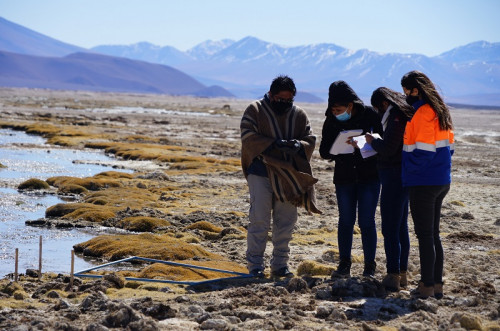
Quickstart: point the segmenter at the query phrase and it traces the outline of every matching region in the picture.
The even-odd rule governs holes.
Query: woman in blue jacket
[[[414,293],[417,297],[424,298],[433,296],[439,299],[443,297],[443,269],[444,253],[440,238],[440,218],[442,203],[450,188],[451,178],[451,159],[454,149],[454,139],[452,119],[449,110],[430,79],[420,71],[411,71],[402,77],[401,84],[407,97],[407,101],[416,111],[412,118],[407,124],[405,131],[402,158],[402,175],[403,185],[409,187],[410,208],[416,234],[419,244],[420,268],[421,278],[417,289]]]

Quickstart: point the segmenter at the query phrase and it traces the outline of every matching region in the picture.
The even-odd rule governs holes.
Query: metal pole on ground
[[[15,270],[14,279],[16,283],[18,280],[18,248],[16,248],[15,251]]]
[[[38,276],[39,280],[41,280],[42,274],[42,237],[40,234],[39,241],[39,265]]]
[[[74,274],[74,250],[71,250],[71,263],[70,280],[70,288],[71,290],[73,286]]]

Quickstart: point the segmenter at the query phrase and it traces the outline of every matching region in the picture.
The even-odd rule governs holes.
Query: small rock
[[[108,274],[104,275],[103,280],[107,281],[111,283],[117,288],[123,288],[125,284],[125,278],[122,276],[120,276],[115,273],[110,273],[112,274]]]
[[[169,306],[165,305],[161,303],[152,306],[141,311],[145,314],[145,315],[150,316],[157,320],[162,320],[175,317],[177,313],[177,311]]]
[[[438,309],[438,305],[431,299],[424,300],[420,299],[416,300],[410,304],[410,307],[414,310],[422,310],[427,312],[436,313]]]
[[[49,291],[46,295],[48,296],[46,297],[53,298],[60,298],[60,297],[59,293],[53,290]]]
[[[188,296],[182,295],[184,296],[179,296],[175,298],[175,300],[178,304],[179,303],[189,302],[190,300]]]
[[[228,324],[225,320],[221,319],[210,319],[205,321],[200,325],[200,329],[205,330],[227,330],[229,329]]]
[[[101,324],[96,323],[92,323],[87,326],[86,331],[105,331],[109,330],[108,328]]]
[[[39,277],[39,271],[35,269],[27,269],[26,272],[26,276],[37,278]]]
[[[134,331],[153,331],[160,330],[158,324],[154,321],[150,319],[139,319],[141,320],[130,322],[127,326],[127,330]]]
[[[306,281],[304,279],[300,278],[292,278],[287,285],[286,288],[288,291],[289,292],[304,292],[308,290],[308,286]]]
[[[190,317],[195,317],[203,314],[205,311],[201,306],[197,305],[191,305],[186,309],[188,310],[187,315]]]
[[[324,286],[322,287],[318,287],[316,290],[316,298],[320,300],[327,300],[332,298],[332,287],[330,286]]]
[[[134,310],[130,307],[122,303],[116,307],[119,309],[110,312],[104,319],[105,325],[109,327],[126,327],[130,322],[139,320],[139,318]]]
[[[318,306],[316,310],[316,317],[319,318],[325,319],[331,314],[333,310],[333,306],[328,305],[320,305],[322,306]]]
[[[464,213],[463,213],[461,217],[463,218],[461,219],[472,220],[476,218],[469,212],[466,212]]]

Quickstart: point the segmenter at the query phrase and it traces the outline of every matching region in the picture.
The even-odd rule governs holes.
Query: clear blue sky
[[[331,43],[353,50],[365,48],[379,52],[416,53],[433,56],[474,41],[483,40],[490,42],[500,42],[500,0],[494,0],[291,0],[287,1],[257,0],[242,1],[238,0],[0,0],[0,16],[8,20],[67,43],[86,48],[107,44],[132,44],[145,41],[161,46],[172,46],[184,51],[206,40],[219,40],[227,38],[235,40],[250,36],[285,46],[294,46],[321,43]]]

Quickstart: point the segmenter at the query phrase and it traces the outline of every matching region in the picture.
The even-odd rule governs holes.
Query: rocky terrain
[[[332,280],[329,275],[338,262],[336,232],[338,213],[332,178],[334,164],[322,160],[316,151],[313,157],[314,174],[319,180],[316,194],[322,215],[310,215],[301,209],[291,249],[290,267],[296,276],[290,279],[233,279],[197,284],[196,281],[229,276],[218,273],[187,271],[158,265],[134,265],[101,272],[102,278],[75,278],[70,285],[70,274],[44,273],[39,281],[36,270],[24,271],[17,283],[10,276],[0,280],[0,329],[5,330],[318,330],[500,330],[500,165],[500,110],[452,109],[456,136],[452,188],[445,200],[441,227],[445,256],[445,283],[443,299],[416,300],[409,295],[419,280],[418,248],[412,222],[409,217],[411,245],[408,288],[396,293],[386,292],[380,282],[386,271],[379,211],[376,216],[379,235],[376,279],[361,278],[363,266],[360,235],[357,231],[354,238],[352,278]],[[13,89],[0,89],[0,126],[42,135],[54,146],[101,149],[117,158],[116,171],[81,179],[59,177],[39,179],[46,185],[44,193],[72,196],[74,201],[49,208],[44,218],[27,225],[52,227],[99,226],[122,230],[75,245],[76,256],[104,263],[134,255],[244,272],[247,214],[249,206],[247,185],[239,167],[239,120],[249,101],[148,95]],[[325,105],[300,104],[308,113],[319,143]],[[126,280],[130,277],[194,281],[188,284]],[[134,168],[133,175],[120,173],[120,168]],[[7,180],[2,186],[12,186]]]

